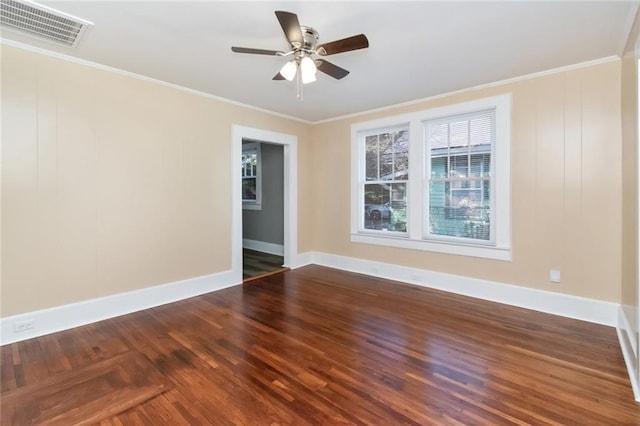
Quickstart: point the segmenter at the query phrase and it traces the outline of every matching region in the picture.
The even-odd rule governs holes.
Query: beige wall
[[[316,170],[312,188],[319,209],[314,209],[314,250],[335,254],[391,263],[616,302],[620,302],[621,215],[620,80],[620,61],[608,63],[458,95],[420,104],[314,126],[312,137]],[[513,94],[512,151],[512,196],[513,262],[506,262],[353,243],[349,242],[350,178],[350,127],[352,123],[509,92]],[[548,281],[551,268],[562,270],[562,282],[554,285]]]
[[[231,125],[235,124],[298,135],[300,163],[309,164],[308,125],[187,93],[171,88],[9,47],[2,46],[2,271],[0,310],[3,317],[231,269]],[[302,252],[311,249],[305,193],[300,193],[299,247]],[[306,166],[299,170],[300,185],[304,187],[310,179],[310,169]]]
[[[616,302],[621,301],[622,208],[620,61],[453,96],[425,103],[312,126],[135,79],[4,46],[2,50],[2,258],[1,317],[228,270],[231,265],[231,124],[298,135],[299,252],[317,251],[399,264]],[[513,93],[512,185],[513,189],[513,263],[349,243],[350,179],[350,123],[508,92]],[[547,282],[550,268],[562,270],[561,284]]]
[[[638,70],[635,50],[636,42],[640,44],[640,15],[638,13],[621,62],[622,142],[622,223],[623,227],[622,244],[622,254],[621,301],[630,326],[637,342],[639,317],[638,308],[638,201],[638,98]]]

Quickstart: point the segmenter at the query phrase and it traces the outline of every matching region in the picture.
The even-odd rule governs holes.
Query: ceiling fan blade
[[[258,54],[276,56],[283,56],[284,52],[272,50],[257,49],[232,46],[231,49],[234,52],[239,53]]]
[[[285,79],[279,71],[273,78],[272,80],[285,80]]]
[[[316,48],[317,53],[323,56],[336,54],[370,47],[367,37],[363,34],[359,34],[354,36],[322,44]]]
[[[292,46],[297,47],[301,47],[304,42],[302,33],[297,15],[293,13],[284,11],[275,11],[278,20],[284,32],[287,39]]]
[[[349,71],[331,63],[322,59],[318,59],[315,61],[318,70],[325,73],[334,78],[339,80],[345,77],[349,74]]]

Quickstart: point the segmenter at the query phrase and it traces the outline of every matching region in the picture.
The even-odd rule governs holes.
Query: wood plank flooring
[[[135,352],[128,352],[83,367],[55,374],[45,379],[6,393],[2,397],[2,409],[1,413],[2,424],[40,424],[65,426],[70,425],[89,425],[123,412],[157,396],[170,388],[169,382],[151,364],[147,358]],[[70,400],[74,406],[69,407]]]
[[[287,270],[287,268],[283,268],[284,258],[285,257],[243,248],[243,279],[258,277],[281,271]]]
[[[309,266],[199,297],[43,337],[1,347],[1,408],[5,410],[5,397],[29,386],[21,396],[26,404],[39,385],[56,376],[131,352],[143,356],[167,379],[170,389],[125,411],[102,419],[100,425],[276,425],[280,424],[463,425],[629,425],[640,424],[640,405],[635,403],[614,329],[546,314],[316,266]],[[73,398],[60,403],[51,389],[37,398],[56,400],[69,411],[79,408]],[[31,424],[23,418],[5,424]]]

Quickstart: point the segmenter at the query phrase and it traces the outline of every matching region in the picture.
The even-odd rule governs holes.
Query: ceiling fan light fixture
[[[297,70],[297,65],[295,61],[289,61],[281,68],[280,73],[286,80],[291,81],[293,80],[296,74]]]
[[[291,81],[296,80],[297,96],[302,102],[303,85],[316,81],[317,70],[339,81],[348,75],[349,71],[315,55],[324,56],[342,53],[369,47],[368,39],[365,35],[361,34],[322,44],[318,46],[319,34],[314,28],[300,25],[298,18],[295,13],[280,10],[274,12],[289,44],[289,51],[281,51],[233,46],[231,48],[232,52],[285,57],[292,57],[271,80],[278,81],[284,80]],[[0,0],[0,2],[13,1],[18,0]]]
[[[303,76],[302,79],[303,84],[306,84],[311,83],[316,81],[316,77],[315,74],[311,74],[306,76]]]
[[[301,76],[303,84],[310,83],[316,81],[316,75],[317,69],[315,63],[311,57],[306,56],[301,59],[300,68]]]

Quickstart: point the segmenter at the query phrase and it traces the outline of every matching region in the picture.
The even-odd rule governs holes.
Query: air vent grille
[[[16,31],[34,37],[75,48],[87,30],[93,25],[92,23],[32,2],[11,0],[0,0],[0,23],[4,29]]]

